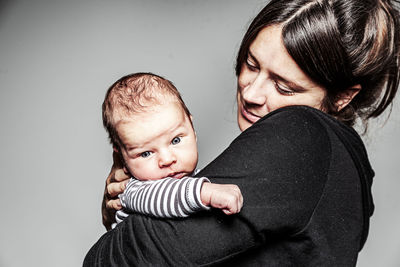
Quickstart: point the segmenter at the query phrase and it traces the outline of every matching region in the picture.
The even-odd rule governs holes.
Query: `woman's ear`
[[[359,92],[361,90],[361,86],[362,85],[358,84],[357,85],[350,87],[345,90],[341,92],[337,95],[335,105],[337,109],[337,111],[339,111],[346,107]]]

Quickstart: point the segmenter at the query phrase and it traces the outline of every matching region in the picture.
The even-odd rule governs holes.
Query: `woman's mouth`
[[[261,118],[261,117],[258,116],[252,113],[245,108],[243,104],[241,106],[241,113],[244,118],[248,121],[253,124]]]

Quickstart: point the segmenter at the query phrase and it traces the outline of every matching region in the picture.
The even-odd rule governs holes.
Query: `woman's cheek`
[[[241,72],[238,79],[240,84],[241,88],[242,89],[249,85],[256,79],[259,72],[257,71],[253,71],[249,69],[248,68],[245,64],[243,64]]]
[[[242,91],[249,83],[246,78],[247,78],[248,75],[246,75],[245,71],[242,71],[238,78],[238,86],[240,91]]]

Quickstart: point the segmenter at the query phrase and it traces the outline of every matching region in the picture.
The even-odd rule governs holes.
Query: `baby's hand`
[[[238,186],[230,184],[217,184],[206,182],[202,184],[201,193],[201,199],[204,205],[209,206],[216,208],[222,209],[223,212],[228,215],[238,213],[241,209],[243,205],[243,197]]]

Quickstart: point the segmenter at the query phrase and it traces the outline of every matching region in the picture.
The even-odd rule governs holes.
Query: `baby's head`
[[[192,173],[196,166],[198,158],[196,138],[191,119],[191,115],[174,85],[169,81],[159,76],[149,73],[136,73],[119,78],[108,90],[102,107],[103,123],[109,135],[110,140],[114,148],[123,158],[125,168],[138,180],[154,180],[169,177],[181,178]]]

